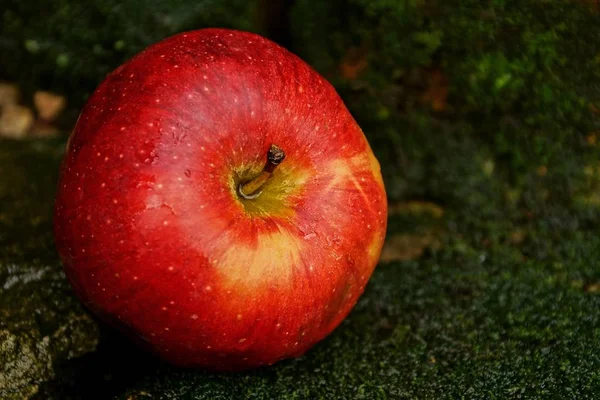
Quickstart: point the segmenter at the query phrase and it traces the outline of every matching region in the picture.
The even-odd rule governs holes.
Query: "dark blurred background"
[[[104,398],[285,399],[598,398],[600,394],[600,161],[600,5],[597,0],[156,0],[3,0],[0,6],[0,278],[0,398]],[[234,376],[179,371],[141,354],[90,317],[74,299],[62,275],[52,241],[50,217],[57,171],[67,137],[84,102],[106,74],[143,48],[174,33],[206,27],[229,27],[263,34],[302,57],[334,85],[365,132],[380,161],[390,202],[388,237],[381,262],[356,310],[330,338],[300,359],[259,371]]]
[[[301,56],[334,84],[373,143],[384,163],[391,197],[423,196],[422,180],[435,165],[426,160],[437,146],[445,155],[448,145],[439,142],[438,134],[446,141],[458,131],[464,138],[473,132],[480,142],[501,151],[509,171],[523,170],[526,160],[543,166],[565,141],[577,140],[594,130],[589,124],[591,106],[598,89],[598,7],[595,1],[521,1],[325,0],[179,0],[167,2],[155,0],[28,1],[4,0],[0,33],[0,78],[21,90],[21,103],[37,112],[37,126],[22,120],[14,129],[2,128],[7,136],[32,136],[69,131],[83,103],[106,74],[150,44],[178,32],[212,26],[236,28],[265,35]],[[428,195],[451,201],[441,186]],[[9,102],[14,87],[4,87],[2,103]],[[527,147],[527,153],[512,154],[511,145]],[[35,91],[50,91],[62,97],[57,97]],[[429,142],[415,147],[414,139]]]

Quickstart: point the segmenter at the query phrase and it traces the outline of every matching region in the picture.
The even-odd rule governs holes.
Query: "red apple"
[[[256,34],[220,29],[207,29],[176,35],[146,49],[109,75],[89,99],[72,134],[62,166],[54,218],[56,244],[67,275],[77,295],[97,315],[127,333],[171,363],[217,370],[238,370],[273,363],[281,359],[299,356],[339,325],[359,298],[378,260],[385,234],[387,204],[380,168],[362,132],[331,85],[295,55]],[[270,156],[286,157],[278,167],[266,160],[271,148]]]

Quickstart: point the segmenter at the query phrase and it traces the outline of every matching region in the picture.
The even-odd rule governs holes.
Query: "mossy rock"
[[[334,334],[301,358],[252,372],[233,374],[212,374],[173,368],[140,352],[111,330],[99,326],[85,313],[68,288],[52,246],[50,227],[53,185],[64,143],[0,141],[0,169],[5,179],[0,187],[2,236],[2,336],[2,398],[10,398],[140,398],[241,399],[458,398],[508,398],[593,398],[600,388],[600,272],[596,264],[600,253],[600,241],[593,223],[598,221],[597,205],[560,209],[571,224],[545,218],[520,223],[512,220],[512,230],[504,232],[502,223],[495,234],[506,238],[498,241],[490,237],[468,236],[453,231],[460,222],[450,210],[433,222],[409,208],[392,217],[390,235],[440,224],[446,230],[440,248],[429,250],[418,260],[381,264],[355,310]],[[543,207],[560,207],[548,201]],[[513,233],[516,229],[522,230],[518,239]]]
[[[567,152],[579,150],[577,144],[585,145],[585,136],[596,130],[600,95],[600,13],[584,1],[499,0],[482,2],[478,0],[422,1],[414,0],[338,0],[318,2],[298,0],[292,14],[295,51],[332,81],[371,140],[383,165],[391,198],[436,197],[445,201],[472,202],[483,197],[472,196],[472,185],[483,185],[485,190],[492,189],[484,182],[461,182],[465,195],[456,198],[453,187],[459,183],[439,173],[446,163],[456,161],[448,153],[457,151],[464,144],[471,146],[468,154],[476,153],[477,160],[459,160],[465,168],[469,162],[494,164],[496,173],[508,174],[509,184],[520,187],[529,185],[527,169],[532,172],[538,167],[546,165],[551,176],[554,164],[578,159]],[[590,109],[596,109],[596,115],[592,117]],[[573,165],[573,172],[582,172]]]
[[[0,141],[0,237],[0,399],[18,399],[36,394],[41,384],[54,378],[59,364],[66,360],[75,358],[94,350],[98,341],[98,327],[72,294],[54,250],[51,229],[51,208],[57,173],[57,164],[62,154],[63,144],[37,142],[25,143]]]
[[[587,1],[481,1],[297,0],[291,10],[291,46],[336,85],[370,140],[382,164],[391,205],[388,236],[407,238],[423,248],[407,256],[391,252],[390,262],[380,264],[355,310],[332,335],[301,358],[247,373],[217,374],[173,368],[136,349],[118,334],[88,316],[70,292],[52,244],[50,220],[56,174],[64,143],[60,141],[0,142],[0,357],[18,367],[0,370],[0,397],[163,399],[447,399],[560,398],[595,399],[600,391],[600,96],[600,16]]]

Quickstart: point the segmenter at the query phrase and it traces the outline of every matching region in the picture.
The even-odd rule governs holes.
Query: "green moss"
[[[71,398],[294,399],[595,398],[600,391],[600,239],[597,228],[600,222],[600,123],[600,70],[599,66],[600,16],[577,2],[499,0],[495,1],[345,0],[321,1],[297,0],[291,11],[292,47],[333,82],[367,135],[381,162],[391,204],[413,200],[433,202],[444,210],[443,216],[395,214],[390,219],[388,235],[427,235],[433,230],[438,243],[416,260],[380,264],[355,310],[333,334],[300,359],[283,362],[269,368],[238,374],[213,374],[170,367],[137,350],[115,332],[97,326],[81,310],[62,277],[51,240],[49,219],[55,174],[61,147],[57,144],[0,142],[0,277],[0,302],[4,318],[0,319],[0,357],[22,366],[0,383],[22,396],[38,391],[38,398]],[[92,48],[97,55],[130,48],[130,40],[111,35],[107,45]],[[36,57],[44,51],[44,42],[37,38],[22,45]],[[60,347],[47,347],[46,338],[56,337]],[[77,58],[69,56],[65,68],[72,68]]]
[[[137,385],[142,389],[130,391],[128,395],[144,392],[165,394],[167,398],[210,399],[214,398],[299,399],[359,398],[372,399],[429,398],[508,398],[516,396],[531,398],[592,398],[600,388],[599,357],[600,296],[586,293],[559,272],[540,263],[524,261],[517,249],[484,250],[448,242],[447,249],[416,262],[398,263],[380,266],[363,298],[351,316],[333,335],[303,358],[253,373],[230,375],[215,375],[173,370],[167,367],[159,368]],[[595,241],[586,249],[597,255],[599,242]],[[579,246],[586,242],[574,240],[564,247]],[[582,260],[564,260],[577,264]]]
[[[0,60],[0,78],[16,80],[28,91],[41,88],[50,89],[67,95],[72,105],[81,106],[83,102],[104,76],[134,54],[153,43],[181,31],[215,26],[257,31],[259,23],[254,2],[239,0],[180,0],[165,2],[157,0],[93,0],[44,0],[33,2],[24,2],[17,0],[7,0],[3,2],[0,26],[0,52],[12,55]]]
[[[596,129],[589,112],[590,104],[598,101],[600,72],[597,66],[599,31],[600,16],[571,2],[549,1],[514,1],[482,2],[476,0],[439,2],[338,0],[315,6],[313,2],[300,0],[297,4],[293,16],[296,51],[333,81],[373,144],[378,156],[385,166],[384,172],[391,198],[401,198],[426,195],[436,197],[427,175],[428,166],[449,158],[445,147],[450,141],[467,143],[470,151],[495,153],[498,170],[512,174],[511,179],[522,179],[526,168],[548,164],[550,172],[557,158],[568,159],[561,149],[576,149],[583,135]],[[432,70],[441,72],[448,82],[448,95],[437,95],[445,99],[445,106],[435,112],[423,97],[432,86]],[[353,62],[353,49],[358,49],[367,66],[356,76],[344,75],[342,66]],[[447,138],[448,132],[454,132],[457,140]]]

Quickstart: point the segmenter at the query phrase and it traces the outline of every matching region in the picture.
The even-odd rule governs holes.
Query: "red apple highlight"
[[[378,260],[386,229],[387,202],[380,168],[362,132],[331,85],[295,55],[256,34],[220,29],[207,29],[176,35],[146,49],[109,75],[89,99],[72,134],[62,166],[54,218],[56,244],[67,275],[78,297],[95,313],[172,363],[224,371],[250,368],[301,355],[340,324],[359,298]]]

